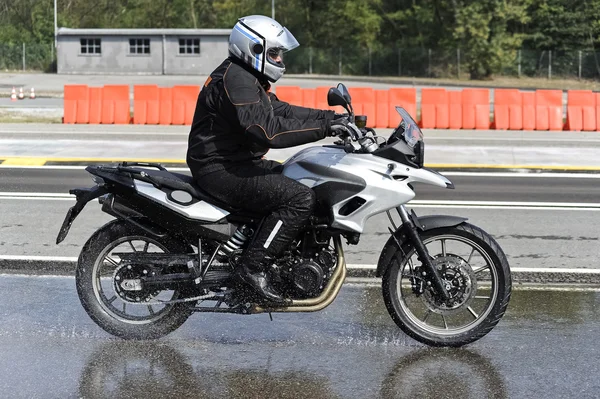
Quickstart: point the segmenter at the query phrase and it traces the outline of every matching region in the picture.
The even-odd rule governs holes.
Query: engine
[[[323,247],[310,258],[304,257],[300,255],[288,257],[285,263],[281,264],[280,276],[283,290],[291,297],[297,299],[309,298],[318,296],[329,281],[335,267],[335,253],[330,249]]]

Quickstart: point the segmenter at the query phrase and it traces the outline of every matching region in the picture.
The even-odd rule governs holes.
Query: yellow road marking
[[[6,158],[2,163],[2,165],[28,166],[40,166],[44,165],[47,161],[47,159],[43,158],[18,157],[12,157],[10,158]]]
[[[41,166],[50,163],[120,163],[124,161],[131,162],[161,163],[168,164],[186,164],[185,159],[174,159],[162,158],[158,159],[138,158],[131,158],[127,159],[119,158],[96,158],[74,157],[47,157],[43,158],[37,157],[28,157],[0,156],[0,164],[4,165],[27,166]],[[521,169],[554,170],[589,171],[600,171],[600,166],[548,165],[491,164],[432,164],[424,164],[425,168],[438,169]],[[279,162],[285,162],[282,160],[275,160]]]

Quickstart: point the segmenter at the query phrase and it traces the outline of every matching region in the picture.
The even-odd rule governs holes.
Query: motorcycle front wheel
[[[185,248],[181,243],[165,237],[157,238],[146,231],[123,221],[114,221],[108,223],[95,232],[85,244],[79,257],[76,272],[76,289],[82,305],[94,322],[110,334],[126,339],[155,339],[170,333],[182,325],[192,313],[190,303],[163,303],[179,299],[184,294],[177,290],[164,290],[160,291],[144,289],[137,291],[128,291],[123,289],[122,282],[127,279],[132,281],[144,276],[147,268],[142,265],[128,265],[120,259],[119,254],[136,252],[141,253],[156,253],[185,252]]]
[[[421,237],[432,259],[433,264],[441,275],[446,289],[450,293],[451,299],[442,299],[424,277],[425,273],[414,247],[406,241],[401,249],[396,246],[395,250],[382,281],[384,302],[393,320],[406,334],[420,342],[433,346],[459,347],[477,340],[489,333],[503,316],[507,308],[511,292],[511,277],[507,259],[497,242],[488,234],[479,228],[467,223],[463,223],[457,226],[433,229],[421,233]]]

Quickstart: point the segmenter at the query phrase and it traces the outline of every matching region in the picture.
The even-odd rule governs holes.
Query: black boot
[[[247,285],[251,287],[259,294],[270,302],[282,305],[287,305],[291,304],[291,300],[285,298],[272,287],[268,279],[267,273],[263,271],[250,269],[247,265],[243,264],[236,265],[236,274],[237,278]]]

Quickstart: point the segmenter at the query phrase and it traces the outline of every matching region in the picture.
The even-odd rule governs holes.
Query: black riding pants
[[[258,160],[229,166],[224,170],[214,171],[206,174],[196,173],[196,180],[200,187],[215,198],[229,205],[246,210],[268,214],[264,220],[261,229],[256,232],[250,245],[244,254],[243,261],[250,269],[260,270],[266,267],[265,263],[266,257],[278,257],[296,236],[298,232],[306,223],[313,211],[315,203],[315,195],[312,189],[285,176],[281,175],[282,165],[274,161]]]

